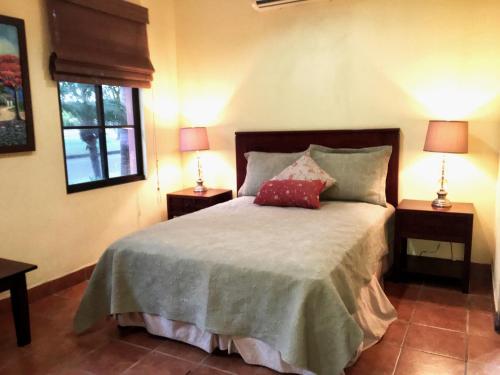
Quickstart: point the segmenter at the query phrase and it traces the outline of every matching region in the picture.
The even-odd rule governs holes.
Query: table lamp
[[[196,151],[197,155],[197,160],[198,178],[196,181],[196,185],[193,190],[195,192],[202,193],[208,190],[203,184],[201,163],[199,151],[205,150],[209,150],[209,145],[207,131],[206,127],[186,127],[180,129],[180,151],[184,152],[191,151]]]
[[[431,120],[429,123],[424,147],[424,151],[444,153],[468,153],[468,122],[464,121],[441,121]],[[437,193],[437,198],[432,202],[432,206],[438,208],[449,208],[453,204],[446,198],[447,194],[445,187],[446,179],[445,180],[446,160],[443,154],[440,183],[440,189]]]

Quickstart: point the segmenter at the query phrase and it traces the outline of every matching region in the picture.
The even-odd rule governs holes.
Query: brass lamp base
[[[193,191],[197,193],[202,193],[207,191],[208,189],[203,184],[203,180],[199,179],[195,182],[198,184],[194,187]]]
[[[444,190],[442,189],[437,192],[438,197],[432,202],[432,206],[436,208],[448,208],[452,206],[452,205],[451,201],[446,198],[447,194],[448,193]]]
[[[452,206],[451,201],[446,198],[447,194],[447,192],[445,189],[445,185],[446,181],[445,176],[446,164],[446,160],[443,156],[442,162],[441,173],[440,184],[440,188],[437,194],[438,197],[432,202],[432,206],[435,208],[448,208]]]

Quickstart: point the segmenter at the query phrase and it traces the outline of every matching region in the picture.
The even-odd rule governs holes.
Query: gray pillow
[[[333,148],[325,146],[315,144],[311,144],[307,150],[311,156],[316,152],[335,153],[368,153],[383,150],[392,150],[392,146],[378,146],[362,148]]]
[[[337,200],[358,201],[376,204],[386,207],[386,197],[385,193],[388,165],[392,150],[392,146],[385,146],[376,150],[357,152],[325,152],[314,150],[311,155],[318,165],[330,175],[336,179],[336,183],[321,194],[321,199],[326,200]]]
[[[247,168],[245,180],[238,192],[238,196],[256,196],[262,184],[266,181],[271,179],[293,163],[306,153],[307,151],[295,153],[272,153],[252,151],[244,154],[247,160]]]

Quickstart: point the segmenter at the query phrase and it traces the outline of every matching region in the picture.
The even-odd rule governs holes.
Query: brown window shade
[[[150,60],[147,37],[148,12],[146,8],[120,0],[47,0],[53,51],[50,61],[50,69],[53,79],[57,81],[68,81],[84,83],[116,85],[134,87],[149,87],[154,69]]]

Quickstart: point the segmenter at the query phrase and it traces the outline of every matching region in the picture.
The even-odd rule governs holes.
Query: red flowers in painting
[[[21,119],[20,115],[18,94],[18,90],[22,85],[22,80],[20,60],[17,56],[9,54],[0,55],[0,82],[3,86],[11,88],[14,91],[13,96],[15,103],[16,119],[19,120]]]
[[[3,85],[11,88],[15,90],[22,85],[21,68],[20,61],[18,57],[14,55],[5,54],[0,56],[0,80]]]

